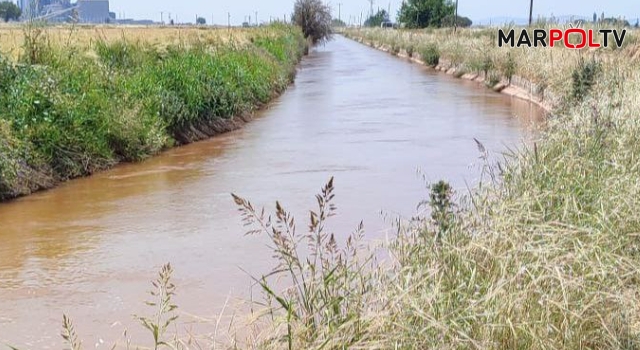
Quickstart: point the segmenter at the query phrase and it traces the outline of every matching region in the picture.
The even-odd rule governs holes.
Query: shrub
[[[480,65],[481,70],[484,74],[485,78],[489,78],[489,74],[495,67],[494,60],[490,54],[485,54],[481,62],[481,67]]]
[[[512,77],[516,74],[517,68],[517,63],[515,59],[511,53],[508,53],[506,59],[503,64],[502,69],[503,74],[508,80],[509,84],[511,84]]]
[[[437,45],[430,43],[432,44],[428,44],[422,48],[420,53],[422,59],[425,63],[426,64],[430,66],[437,66],[439,62],[440,58],[440,52],[437,46]]]
[[[400,52],[400,47],[397,43],[393,43],[390,50],[391,54],[396,55]]]
[[[497,85],[501,80],[500,75],[495,72],[490,72],[490,73],[486,79],[486,82],[489,87],[493,87]]]
[[[578,65],[574,70],[572,74],[572,98],[577,101],[583,100],[585,96],[589,94],[597,76],[601,69],[601,64],[594,59],[592,59],[586,62],[583,58],[581,58]]]
[[[408,55],[409,57],[413,57],[414,52],[415,48],[414,45],[410,44],[406,47],[407,56]]]
[[[308,38],[314,44],[316,44],[330,39],[332,34],[331,23],[331,10],[330,6],[326,5],[320,0],[296,0],[294,7],[293,18],[293,22],[301,28],[305,38]]]

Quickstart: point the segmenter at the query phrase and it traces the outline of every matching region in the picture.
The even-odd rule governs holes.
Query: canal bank
[[[436,70],[461,79],[477,82],[495,91],[536,104],[550,115],[561,102],[560,96],[551,89],[548,89],[548,79],[532,79],[516,74],[520,71],[517,68],[521,63],[508,59],[504,62],[499,61],[496,54],[491,54],[489,48],[484,57],[477,59],[464,55],[464,44],[457,43],[453,54],[448,51],[443,52],[437,47],[443,43],[434,40],[448,41],[452,38],[441,33],[434,38],[428,37],[422,38],[420,32],[401,32],[397,34],[392,31],[387,31],[368,28],[366,29],[349,29],[342,31],[343,35],[360,43],[421,65],[428,66]],[[427,63],[422,56],[426,47],[431,53],[433,62]],[[476,44],[469,44],[474,49]]]
[[[249,30],[215,30],[187,29],[177,39],[165,38],[163,42],[150,43],[136,37],[138,31],[124,29],[121,39],[111,41],[98,37],[77,45],[48,42],[47,31],[43,30],[19,63],[4,59],[0,60],[2,87],[0,95],[0,201],[12,199],[55,186],[70,179],[91,175],[123,162],[135,162],[149,158],[168,148],[197,141],[242,127],[260,109],[282,93],[295,77],[296,67],[307,48],[307,44],[298,28],[282,25]],[[150,28],[147,35],[161,33],[163,28]]]

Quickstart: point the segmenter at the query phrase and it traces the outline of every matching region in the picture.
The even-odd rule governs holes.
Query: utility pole
[[[341,21],[341,7],[342,3],[338,3],[339,11],[339,21]]]
[[[255,16],[256,26],[260,25],[258,23],[258,13],[259,12],[255,11]]]
[[[529,26],[533,25],[532,24],[533,14],[533,0],[531,0],[530,3],[530,7],[529,22]]]
[[[230,12],[228,12],[228,28],[231,29],[230,19],[231,17]]]
[[[161,12],[161,24],[164,24],[163,16],[163,12],[161,10],[160,14]]]
[[[456,0],[456,6],[454,20],[454,33],[458,32],[457,31],[458,21],[458,4],[459,0]]]
[[[374,16],[373,15],[373,8],[374,0],[368,0],[370,3],[370,17]]]

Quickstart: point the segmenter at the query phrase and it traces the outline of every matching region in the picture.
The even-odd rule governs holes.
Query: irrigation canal
[[[481,163],[474,137],[494,154],[522,144],[542,112],[528,103],[493,92],[473,82],[462,81],[340,37],[313,52],[303,61],[295,85],[243,129],[188,146],[173,149],[140,164],[129,164],[0,206],[0,341],[25,349],[60,348],[60,326],[63,312],[71,316],[86,347],[109,348],[127,326],[134,335],[142,332],[131,314],[151,314],[153,310],[143,304],[159,266],[168,261],[174,266],[178,295],[175,300],[183,313],[209,317],[218,312],[228,297],[249,297],[251,280],[246,273],[261,274],[274,262],[263,237],[247,237],[230,193],[236,193],[270,209],[278,199],[299,218],[299,229],[305,229],[309,210],[316,204],[314,196],[331,176],[335,176],[337,214],[328,226],[341,238],[345,237],[364,219],[367,238],[378,239],[390,234],[388,218],[414,215],[418,201],[428,197],[422,175],[428,180],[449,179],[459,191],[478,180]],[[151,338],[145,333],[142,342]]]

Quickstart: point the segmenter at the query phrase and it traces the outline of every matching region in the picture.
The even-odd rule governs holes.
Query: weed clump
[[[576,101],[581,101],[590,93],[598,75],[601,70],[601,64],[595,59],[591,59],[586,62],[582,57],[572,74],[572,88],[571,97]]]
[[[406,49],[407,54],[409,57],[413,57],[415,49],[414,45],[410,44],[406,47],[405,51]]]
[[[515,74],[516,74],[517,70],[517,63],[514,57],[511,53],[508,53],[506,59],[503,63],[502,67],[502,71],[505,78],[507,78],[509,84],[511,84],[512,79]]]
[[[400,48],[399,44],[395,43],[391,46],[390,52],[394,55],[394,56],[399,54],[400,50]]]
[[[420,50],[420,54],[422,59],[427,65],[435,67],[439,64],[440,56],[440,52],[436,44],[427,44]]]
[[[269,306],[268,316],[278,324],[283,323],[286,330],[263,340],[268,344],[279,344],[289,349],[308,348],[310,344],[323,344],[329,348],[348,347],[358,343],[362,338],[369,322],[365,316],[367,298],[372,290],[372,255],[360,247],[364,231],[362,222],[349,237],[345,245],[341,248],[334,234],[326,230],[327,220],[335,215],[333,177],[316,197],[318,208],[310,213],[307,232],[299,235],[293,216],[277,201],[274,215],[267,215],[264,210],[258,210],[248,201],[236,195],[232,196],[239,209],[245,225],[251,228],[247,234],[266,234],[271,241],[278,265],[266,276],[254,279],[262,288]],[[272,280],[282,278],[290,282],[290,286],[280,293]]]

